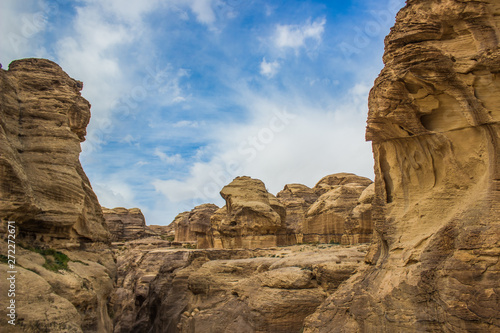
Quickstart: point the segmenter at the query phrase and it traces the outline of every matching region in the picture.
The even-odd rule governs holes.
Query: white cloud
[[[310,40],[320,43],[326,22],[325,17],[312,22],[309,21],[302,25],[284,25],[278,24],[276,27],[275,33],[273,38],[275,46],[279,48],[291,48],[297,50],[300,48],[305,46],[307,41]]]
[[[265,58],[264,57],[260,65],[260,74],[270,78],[274,77],[277,73],[280,66],[279,62],[277,61],[271,62],[267,62]]]
[[[183,121],[179,121],[173,124],[172,126],[176,128],[197,128],[201,125],[200,124],[198,121],[182,120]]]
[[[169,165],[178,164],[182,163],[184,161],[181,155],[180,154],[168,155],[160,150],[159,148],[156,148],[154,152],[154,156],[158,157],[162,161]]]

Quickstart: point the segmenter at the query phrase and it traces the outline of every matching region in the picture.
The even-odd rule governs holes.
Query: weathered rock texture
[[[178,215],[175,219],[173,223],[175,226],[175,242],[195,242],[198,249],[208,248],[213,248],[213,241],[211,225],[211,216],[220,208],[213,204],[204,204],[194,208],[191,212],[185,212]]]
[[[307,209],[302,229],[304,242],[311,242],[353,244],[365,243],[370,242],[372,238],[373,228],[371,216],[371,200],[373,197],[368,193],[373,192],[372,181],[368,178],[357,176],[353,174],[342,173],[328,176],[323,178],[313,189],[316,194],[321,196]]]
[[[303,227],[308,209],[319,197],[313,189],[301,184],[287,184],[282,191],[277,194],[278,200],[285,206],[286,212],[285,224],[287,232],[291,233],[293,238],[291,242],[294,243],[303,243]]]
[[[141,210],[137,208],[127,209],[121,207],[110,209],[102,207],[103,213],[107,227],[111,234],[111,240],[116,242],[119,241],[125,241],[154,236],[159,236],[152,230],[146,226],[146,222]]]
[[[25,59],[12,62],[8,71],[0,70],[0,218],[17,221],[21,235],[68,246],[90,241],[106,241],[109,236],[104,224],[101,208],[79,161],[80,145],[84,138],[90,117],[90,104],[79,94],[84,84],[69,77],[56,63],[43,59]]]
[[[368,267],[363,261],[367,245],[354,247],[328,246],[319,247],[299,246],[261,250],[227,250],[186,250],[180,249],[132,250],[118,251],[118,288],[112,300],[115,314],[115,333],[136,332],[202,333],[211,332],[232,333],[237,332],[300,333],[304,318],[315,311],[322,301],[344,281],[357,272]]]
[[[1,300],[6,302],[0,308],[0,332],[111,332],[113,328],[108,312],[108,299],[112,293],[116,266],[109,245],[109,234],[106,228],[101,208],[79,161],[80,143],[84,138],[90,115],[90,105],[80,94],[82,83],[72,79],[55,63],[42,59],[26,59],[12,62],[8,71],[0,69],[0,217],[2,233],[0,243],[2,277],[0,281]],[[15,274],[16,326],[7,323],[7,291],[11,287],[4,273],[12,270],[5,259],[7,253],[15,256]],[[16,221],[16,252],[11,253],[13,243],[7,244],[6,220]]]
[[[175,224],[171,222],[168,226],[158,225],[148,225],[149,228],[154,232],[161,238],[165,240],[171,240],[173,241],[175,237]]]
[[[500,332],[500,165],[499,161],[500,79],[500,7],[498,1],[410,0],[397,16],[396,25],[386,39],[385,66],[370,94],[367,138],[372,141],[375,158],[376,183],[373,213],[377,240],[366,259],[374,267],[348,281],[309,319],[305,332],[336,332],[353,331],[386,332]]]
[[[248,177],[238,177],[220,191],[221,195],[226,200],[226,205],[222,208],[215,212],[211,219],[211,224],[213,231],[215,248],[250,248],[267,247],[279,245],[284,242],[284,237],[286,233],[285,219],[286,215],[285,207],[271,194],[267,191],[263,182],[259,180]]]

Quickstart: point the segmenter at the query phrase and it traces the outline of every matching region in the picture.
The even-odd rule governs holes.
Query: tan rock
[[[180,214],[174,219],[173,223],[175,230],[175,242],[196,242],[197,248],[214,248],[213,239],[210,221],[211,216],[220,208],[213,204],[204,204],[194,208],[194,209],[189,212],[185,212]]]
[[[277,194],[278,200],[285,206],[286,212],[285,224],[286,226],[286,232],[294,238],[287,242],[294,244],[303,242],[303,225],[305,221],[305,217],[308,209],[318,198],[318,196],[313,189],[301,184],[287,184],[282,191]]]
[[[221,196],[226,200],[226,206],[219,210],[212,216],[211,223],[214,234],[214,244],[218,244],[224,248],[251,248],[275,246],[279,244],[280,234],[286,233],[285,228],[285,223],[286,213],[285,208],[272,194],[268,193],[263,182],[259,180],[248,177],[238,177],[221,190]]]
[[[11,62],[8,71],[0,69],[0,180],[0,214],[3,218],[16,221],[23,236],[45,242],[49,241],[58,246],[79,246],[80,242],[97,241],[108,241],[109,235],[104,225],[101,208],[79,161],[80,145],[84,138],[90,117],[90,104],[79,94],[84,84],[69,77],[56,63],[43,59],[24,59]]]
[[[373,188],[369,179],[351,174],[338,174],[324,177],[315,187],[316,193],[323,193],[309,208],[306,214],[306,218],[303,224],[303,242],[309,242],[355,244],[370,242],[372,237],[373,229],[371,214],[370,193],[373,193]]]
[[[370,94],[367,139],[372,140],[375,159],[375,195],[372,213],[375,221],[376,241],[366,260],[375,266],[344,283],[307,321],[305,332],[384,331],[424,332],[500,332],[500,273],[500,190],[499,135],[500,105],[499,50],[500,8],[497,1],[411,0],[398,14],[396,24],[386,39],[385,65]]]
[[[127,209],[121,207],[110,209],[102,207],[103,213],[107,227],[111,234],[111,240],[115,242],[120,241],[125,241],[154,236],[158,236],[155,232],[146,226],[146,222],[141,210],[137,208]]]

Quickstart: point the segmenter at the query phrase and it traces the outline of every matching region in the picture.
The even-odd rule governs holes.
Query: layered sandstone
[[[319,197],[313,189],[301,184],[288,184],[277,195],[278,200],[285,206],[286,212],[285,225],[287,232],[291,234],[293,238],[292,243],[303,243],[303,226],[306,218],[306,214],[309,208]]]
[[[71,78],[55,63],[42,59],[25,59],[12,62],[8,71],[0,69],[0,214],[2,237],[0,241],[1,258],[0,267],[1,272],[15,271],[15,291],[16,311],[15,326],[7,323],[6,304],[0,311],[0,332],[111,332],[113,328],[108,311],[108,299],[112,293],[116,266],[109,245],[109,234],[105,226],[101,208],[79,161],[80,144],[84,139],[86,129],[90,116],[90,105],[80,94],[82,83]],[[15,222],[15,242],[15,253],[6,251],[13,249],[12,237],[7,244],[7,220]],[[4,301],[11,286],[3,274],[0,284]],[[15,255],[15,268],[5,259],[7,254]]]
[[[0,68],[0,218],[17,221],[22,236],[53,243],[59,246],[79,246],[81,242],[96,241],[107,241],[109,236],[104,224],[101,208],[79,161],[80,143],[85,140],[86,128],[90,118],[90,104],[79,94],[84,84],[69,77],[56,63],[43,59],[25,59],[12,62],[7,71]]]
[[[363,261],[367,245],[353,247],[329,246],[316,247],[303,245],[284,248],[258,249],[191,250],[167,248],[151,250],[127,250],[118,252],[118,287],[112,301],[115,315],[115,333],[134,332],[177,332],[182,333],[227,332],[266,332],[281,333],[300,332],[305,318],[315,310],[327,296],[352,275],[366,267]]]
[[[305,219],[303,223],[303,242],[312,242],[346,244],[353,244],[366,243],[371,241],[373,229],[371,217],[371,197],[368,192],[373,191],[373,187],[368,187],[373,183],[370,179],[352,174],[343,173],[328,176],[319,181],[313,189],[320,197],[310,206],[305,215]]]
[[[285,223],[286,213],[285,207],[277,200],[275,196],[269,193],[262,181],[248,177],[237,177],[220,191],[221,195],[226,200],[226,205],[222,208],[215,212],[211,219],[211,224],[213,231],[215,248],[248,248],[267,247],[279,245],[283,237],[286,233]]]
[[[110,232],[112,241],[119,242],[154,236],[159,236],[152,230],[146,226],[145,218],[140,209],[136,208],[128,209],[120,207],[109,209],[102,206],[103,213],[107,227]]]
[[[213,204],[204,204],[196,207],[189,212],[185,212],[180,214],[175,218],[173,223],[175,227],[175,242],[196,242],[196,246],[201,249],[206,248],[213,248],[213,239],[211,225],[211,216],[220,208]]]
[[[366,259],[373,267],[349,280],[308,319],[305,332],[333,332],[356,331],[387,332],[399,331],[410,332],[495,332],[500,330],[500,175],[499,151],[500,88],[500,8],[497,1],[410,0],[398,15],[396,24],[386,39],[385,65],[370,94],[367,138],[373,142],[376,176],[373,214],[377,240]]]

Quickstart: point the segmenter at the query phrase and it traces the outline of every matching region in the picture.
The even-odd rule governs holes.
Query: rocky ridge
[[[500,10],[497,1],[455,1],[409,0],[397,17],[396,24],[387,38],[384,59],[385,65],[370,94],[367,139],[372,141],[375,160],[375,195],[372,212],[375,224],[375,241],[366,259],[373,267],[351,278],[307,320],[305,332],[334,332],[355,331],[390,332],[396,331],[415,332],[429,331],[444,332],[500,332],[500,217],[499,108]]]

